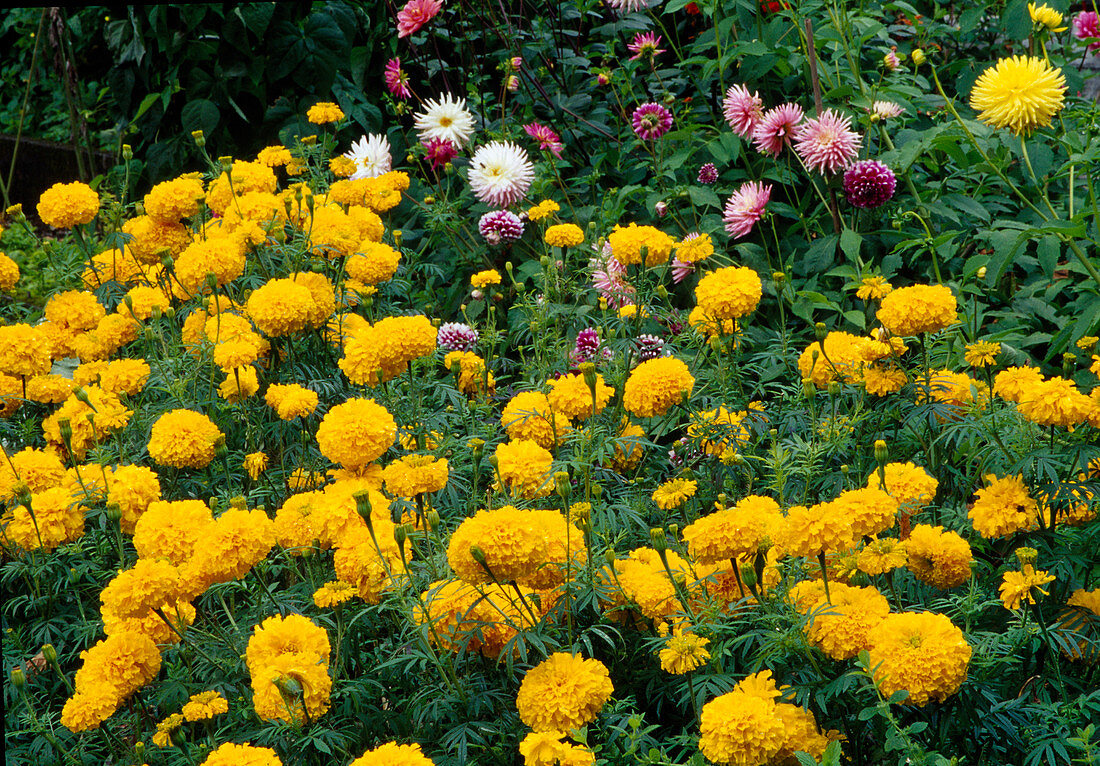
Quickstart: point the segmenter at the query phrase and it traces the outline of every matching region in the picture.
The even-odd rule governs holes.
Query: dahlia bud
[[[605,86],[611,83],[611,75],[605,72],[600,72],[597,76],[597,83],[601,86]]]
[[[715,183],[718,178],[718,172],[716,166],[712,163],[704,163],[698,171],[697,182],[708,185]]]
[[[914,66],[918,67],[927,62],[926,57],[922,49],[917,48],[912,51],[911,56]]]
[[[663,217],[666,215],[668,207],[667,203],[662,200],[657,202],[654,207],[655,212],[659,217]]]
[[[884,55],[883,60],[883,66],[889,71],[894,72],[900,65],[900,60],[896,52],[896,48],[892,48],[889,52]]]

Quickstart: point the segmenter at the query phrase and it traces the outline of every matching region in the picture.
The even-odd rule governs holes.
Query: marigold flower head
[[[896,336],[912,336],[927,332],[935,332],[943,329],[957,321],[957,301],[950,287],[943,285],[914,285],[894,290],[884,297],[876,316],[886,329]]]
[[[752,766],[767,762],[778,754],[786,743],[785,728],[777,713],[778,706],[774,700],[759,697],[738,688],[705,703],[701,712],[699,748],[705,757],[713,763],[737,766]]]
[[[339,580],[328,582],[313,593],[314,604],[319,608],[332,608],[359,595],[358,586]]]
[[[72,499],[72,494],[68,489],[56,486],[32,494],[30,504],[34,515],[23,505],[16,506],[4,531],[8,539],[27,551],[42,549],[49,552],[64,544],[79,539],[85,531],[85,507]]]
[[[999,594],[1004,607],[1009,610],[1018,610],[1025,601],[1030,604],[1036,604],[1033,589],[1043,595],[1050,595],[1041,587],[1057,579],[1043,570],[1035,570],[1032,564],[1024,564],[1020,571],[1009,571],[1005,572],[1002,583],[999,587]]]
[[[363,755],[351,762],[350,766],[433,766],[434,762],[422,753],[420,744],[399,744],[395,742],[388,742],[365,752]]]
[[[627,411],[639,417],[650,417],[664,415],[671,407],[684,401],[690,396],[695,380],[684,362],[673,357],[663,357],[642,362],[631,373],[624,386],[623,403]]]
[[[20,270],[18,264],[11,258],[4,253],[0,252],[0,291],[10,292],[20,278]]]
[[[337,122],[344,119],[345,115],[339,106],[332,102],[318,102],[309,108],[307,112],[307,118],[311,123],[320,125]]]
[[[179,567],[191,558],[200,539],[206,537],[214,520],[209,505],[199,500],[167,501],[153,500],[135,524],[133,542],[140,558],[164,558]]]
[[[584,239],[584,232],[579,226],[569,223],[548,226],[544,233],[544,242],[548,245],[561,248],[574,247],[583,243]]]
[[[429,455],[409,455],[391,463],[383,471],[383,476],[387,490],[393,495],[399,497],[410,497],[442,490],[446,485],[449,476],[447,459],[436,459]]]
[[[1037,381],[1021,387],[1018,394],[1017,405],[1018,412],[1027,419],[1042,426],[1053,426],[1070,427],[1086,422],[1094,408],[1093,400],[1085,394],[1081,393],[1074,382],[1060,376],[1056,376],[1049,379]]]
[[[205,691],[192,695],[184,705],[181,712],[186,721],[192,722],[209,719],[228,712],[228,702],[218,691]]]
[[[143,201],[146,214],[160,223],[177,223],[183,219],[194,215],[198,212],[199,204],[205,193],[201,180],[195,177],[185,176],[156,184],[145,197]]]
[[[704,276],[697,285],[695,291],[696,301],[705,316],[712,321],[736,320],[741,318],[755,310],[762,296],[762,281],[757,273],[748,267],[729,266],[719,269]]]
[[[909,558],[908,567],[918,579],[942,590],[953,588],[970,580],[973,558],[971,548],[967,541],[955,532],[945,530],[940,526],[921,525],[914,526],[905,542]]]
[[[159,465],[181,468],[205,468],[214,457],[216,444],[226,437],[206,415],[186,409],[177,409],[160,416],[152,427],[148,448],[150,458]]]
[[[1066,89],[1065,78],[1059,69],[1052,67],[1045,59],[1029,56],[1015,56],[1001,59],[980,75],[971,92],[970,106],[978,112],[978,119],[998,128],[1007,128],[1018,135],[1029,135],[1035,128],[1050,126],[1053,117],[1063,108]]]
[[[246,744],[224,743],[210,753],[200,766],[282,766],[282,762],[273,749]]]
[[[471,276],[470,282],[472,287],[479,289],[483,289],[492,285],[499,285],[502,281],[502,277],[500,273],[493,269],[478,272]]]
[[[502,483],[515,495],[529,498],[546,496],[553,490],[552,472],[552,454],[536,442],[529,439],[518,439],[497,446],[495,453],[498,460],[498,470]]]
[[[555,653],[525,674],[517,696],[517,707],[522,721],[536,731],[572,731],[594,720],[614,691],[607,668],[599,661],[565,653]]]
[[[691,497],[695,495],[698,486],[696,481],[682,478],[675,478],[660,485],[652,494],[651,498],[657,506],[663,510],[669,510],[681,506]]]
[[[696,669],[705,663],[711,656],[709,651],[705,648],[709,640],[690,631],[686,632],[678,628],[668,638],[658,654],[662,670],[675,675],[682,675]]]
[[[371,399],[354,398],[332,408],[323,418],[317,432],[317,442],[322,454],[327,458],[347,468],[358,469],[372,462],[386,452],[396,440],[397,428],[396,422],[386,409]]]
[[[923,706],[932,701],[940,702],[957,692],[966,678],[972,650],[962,632],[945,615],[932,612],[913,613],[906,612],[887,616],[874,632],[868,665],[875,670],[876,683],[887,698],[899,690],[906,690],[909,694],[904,704]]]
[[[617,225],[607,238],[614,259],[623,265],[643,263],[642,248],[647,249],[643,261],[648,268],[667,263],[676,241],[670,236],[652,226],[639,226],[635,223],[631,223],[626,227]]]
[[[87,184],[80,182],[56,183],[43,193],[37,205],[37,212],[43,223],[54,228],[68,229],[78,225],[89,223],[98,213],[100,205],[99,195]]]
[[[1022,530],[1027,530],[1036,528],[1039,511],[1038,502],[1030,495],[1021,475],[1000,477],[991,474],[983,477],[989,485],[975,492],[975,500],[968,511],[968,515],[975,530],[988,539],[1010,535]]]
[[[884,489],[893,497],[901,508],[909,513],[914,513],[924,506],[931,504],[935,497],[939,484],[938,480],[929,474],[927,470],[910,462],[903,463],[889,463],[884,466],[885,487],[882,482],[878,471],[872,471],[867,478],[867,486],[871,488]]]

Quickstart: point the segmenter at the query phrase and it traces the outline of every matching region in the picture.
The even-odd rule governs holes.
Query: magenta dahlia
[[[736,134],[747,139],[751,137],[756,125],[763,115],[763,103],[758,94],[754,92],[750,94],[745,86],[740,84],[729,87],[723,102],[723,109],[724,117]]]
[[[495,245],[505,242],[511,242],[517,240],[522,236],[524,229],[524,223],[516,214],[506,210],[496,210],[485,214],[480,218],[478,226],[480,232],[488,244]]]
[[[790,146],[798,125],[802,120],[804,116],[802,108],[798,104],[787,103],[766,111],[756,125],[752,134],[754,145],[760,152],[772,155],[777,155],[786,147]]]
[[[700,183],[708,185],[715,183],[718,178],[718,172],[716,166],[712,163],[709,162],[702,165],[699,170],[697,180]]]
[[[1100,49],[1100,40],[1095,39],[1100,37],[1100,17],[1095,11],[1082,11],[1073,20],[1073,31],[1075,36],[1079,39],[1087,40],[1092,39],[1093,41],[1088,43],[1088,50],[1093,51]]]
[[[637,136],[643,140],[651,141],[661,137],[671,129],[673,122],[673,117],[670,111],[662,105],[652,102],[648,102],[637,107],[633,113],[632,119],[633,129]]]
[[[884,164],[876,160],[863,160],[853,164],[843,175],[843,188],[847,201],[854,206],[866,209],[877,208],[891,199],[896,189],[896,179],[894,173]]]
[[[449,322],[441,325],[438,330],[437,341],[438,346],[447,351],[470,351],[474,349],[479,338],[479,334],[477,330],[464,323]]]

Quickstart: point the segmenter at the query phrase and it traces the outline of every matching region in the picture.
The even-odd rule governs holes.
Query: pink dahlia
[[[756,222],[762,218],[766,206],[770,199],[772,185],[758,182],[747,182],[731,195],[725,206],[723,218],[727,232],[735,239],[748,235],[752,230]]]
[[[524,229],[523,221],[515,214],[506,210],[497,210],[484,214],[479,221],[479,231],[488,243],[492,245],[518,240],[522,236]]]
[[[634,286],[627,281],[626,266],[611,256],[609,245],[605,245],[604,252],[595,256],[589,263],[592,273],[593,285],[603,298],[607,300],[608,304],[616,308],[633,304]]]
[[[647,6],[647,0],[607,0],[607,5],[622,14],[644,10]]]
[[[679,284],[691,274],[695,271],[695,262],[685,262],[674,256],[671,265],[673,280],[675,284]]]
[[[896,48],[893,48],[883,56],[883,64],[886,69],[891,72],[897,70],[900,65],[900,60],[896,52]]]
[[[705,163],[700,168],[698,173],[697,180],[700,183],[708,185],[715,183],[718,178],[718,172],[716,166],[712,163]]]
[[[884,121],[888,119],[900,117],[904,113],[904,109],[899,104],[892,102],[878,100],[873,102],[870,112],[872,121]]]
[[[734,131],[743,138],[750,138],[757,123],[763,116],[763,103],[757,92],[750,94],[745,85],[734,85],[729,88],[723,102],[723,112],[726,120]]]
[[[650,31],[645,33],[637,33],[632,42],[628,44],[628,49],[635,54],[630,60],[638,60],[644,58],[652,59],[666,50],[658,47],[662,41],[661,36]]]
[[[896,179],[894,173],[884,164],[875,160],[865,160],[854,163],[843,175],[843,188],[847,201],[855,207],[869,209],[879,207],[892,198],[896,187]]]
[[[540,149],[551,152],[556,157],[561,157],[563,145],[558,134],[550,128],[538,123],[531,123],[524,126],[525,132],[533,139],[538,142]]]
[[[469,183],[476,197],[481,201],[492,206],[502,208],[510,206],[524,197],[534,178],[534,169],[525,150],[511,142],[493,141],[479,148],[471,159],[468,174]]]
[[[409,0],[397,15],[398,38],[407,37],[420,29],[439,13],[443,5],[443,0]]]
[[[466,324],[462,323],[449,322],[441,325],[438,330],[437,343],[443,349],[449,351],[470,351],[475,347],[479,337],[478,331]]]
[[[643,140],[655,140],[669,131],[673,123],[673,117],[667,108],[654,102],[648,102],[636,108],[632,117],[633,131]]]
[[[395,57],[388,60],[384,70],[384,79],[386,86],[390,93],[396,97],[403,99],[408,99],[411,95],[411,91],[408,85],[409,78],[406,72],[401,69],[401,64],[400,59]]]
[[[797,130],[795,136],[795,150],[807,167],[822,174],[834,173],[850,164],[858,154],[861,144],[861,136],[852,130],[850,118],[842,115],[830,109],[826,109],[819,117],[806,120]]]
[[[766,154],[777,155],[786,147],[790,146],[797,127],[804,117],[802,108],[798,104],[787,103],[766,111],[753,130],[753,142],[758,151]]]
[[[453,160],[457,153],[457,148],[450,140],[437,138],[433,137],[424,142],[423,145],[426,151],[426,156],[434,170],[445,165]]]
[[[1092,38],[1100,38],[1100,17],[1095,11],[1082,11],[1073,19],[1073,30],[1076,38],[1086,40]],[[1095,40],[1088,43],[1088,50],[1093,51],[1100,49],[1100,40]]]

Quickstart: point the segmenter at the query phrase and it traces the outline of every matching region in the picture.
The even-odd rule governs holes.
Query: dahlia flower
[[[772,189],[771,185],[758,182],[747,182],[731,195],[725,206],[723,218],[726,230],[732,238],[738,238],[748,235],[752,230],[756,222],[762,218],[766,206],[769,201]]]
[[[409,80],[408,75],[401,67],[401,62],[399,58],[395,57],[388,60],[384,70],[384,81],[389,92],[396,97],[403,99],[408,99],[411,95],[411,91],[408,85]]]
[[[356,171],[349,177],[353,180],[377,177],[391,170],[392,163],[390,142],[386,136],[378,134],[372,134],[361,137],[359,141],[352,144],[351,150],[343,155],[356,163]]]
[[[884,164],[875,160],[865,160],[854,163],[843,175],[843,188],[847,201],[855,207],[868,209],[880,207],[892,198],[896,187],[896,179],[892,171]]]
[[[524,126],[525,132],[533,139],[538,142],[540,149],[551,152],[556,157],[561,157],[563,146],[559,136],[550,128],[539,123],[531,123]]]
[[[740,84],[729,87],[723,102],[723,112],[726,120],[734,131],[740,136],[747,139],[751,137],[756,126],[763,116],[763,103],[757,92],[750,94],[747,88]]]
[[[485,214],[480,218],[478,226],[479,231],[488,244],[494,245],[517,240],[522,236],[524,229],[523,221],[515,214],[506,210],[496,210]]]
[[[494,207],[503,208],[514,204],[524,197],[534,178],[534,169],[525,150],[510,142],[495,141],[479,148],[472,157],[468,177],[472,189],[479,200]]]
[[[637,33],[631,43],[628,44],[628,49],[635,54],[630,60],[638,60],[644,58],[653,58],[666,51],[658,47],[661,43],[661,36],[650,31],[645,33]]]
[[[467,143],[475,127],[473,115],[467,110],[465,98],[455,99],[450,93],[441,95],[438,101],[429,98],[426,102],[424,110],[414,115],[414,126],[422,143],[426,144],[430,140],[448,141],[457,147]]]
[[[842,115],[830,109],[825,109],[819,117],[809,119],[800,126],[795,135],[795,150],[808,168],[824,175],[834,173],[848,165],[858,154],[861,144],[861,136],[852,130],[850,118]]]
[[[756,124],[752,132],[753,143],[757,150],[765,154],[778,155],[785,147],[790,146],[798,125],[802,120],[804,116],[802,108],[796,104],[787,103],[766,111]]]
[[[1088,43],[1088,51],[1094,51],[1100,49],[1100,28],[1100,17],[1095,11],[1082,11],[1073,19],[1073,26],[1074,36],[1079,39],[1092,41]]]
[[[443,5],[442,0],[409,0],[397,15],[398,38],[407,37],[420,29],[439,13]]]
[[[1063,108],[1066,89],[1065,77],[1059,69],[1051,67],[1044,59],[1028,56],[1016,56],[1002,59],[980,75],[971,93],[970,106],[979,112],[978,119],[998,128],[1008,128],[1017,135],[1026,135],[1036,128],[1050,126],[1052,118]]]
[[[640,139],[651,141],[661,137],[671,129],[673,122],[673,118],[671,112],[663,106],[654,102],[648,102],[637,107],[633,113],[632,120],[633,130]]]

